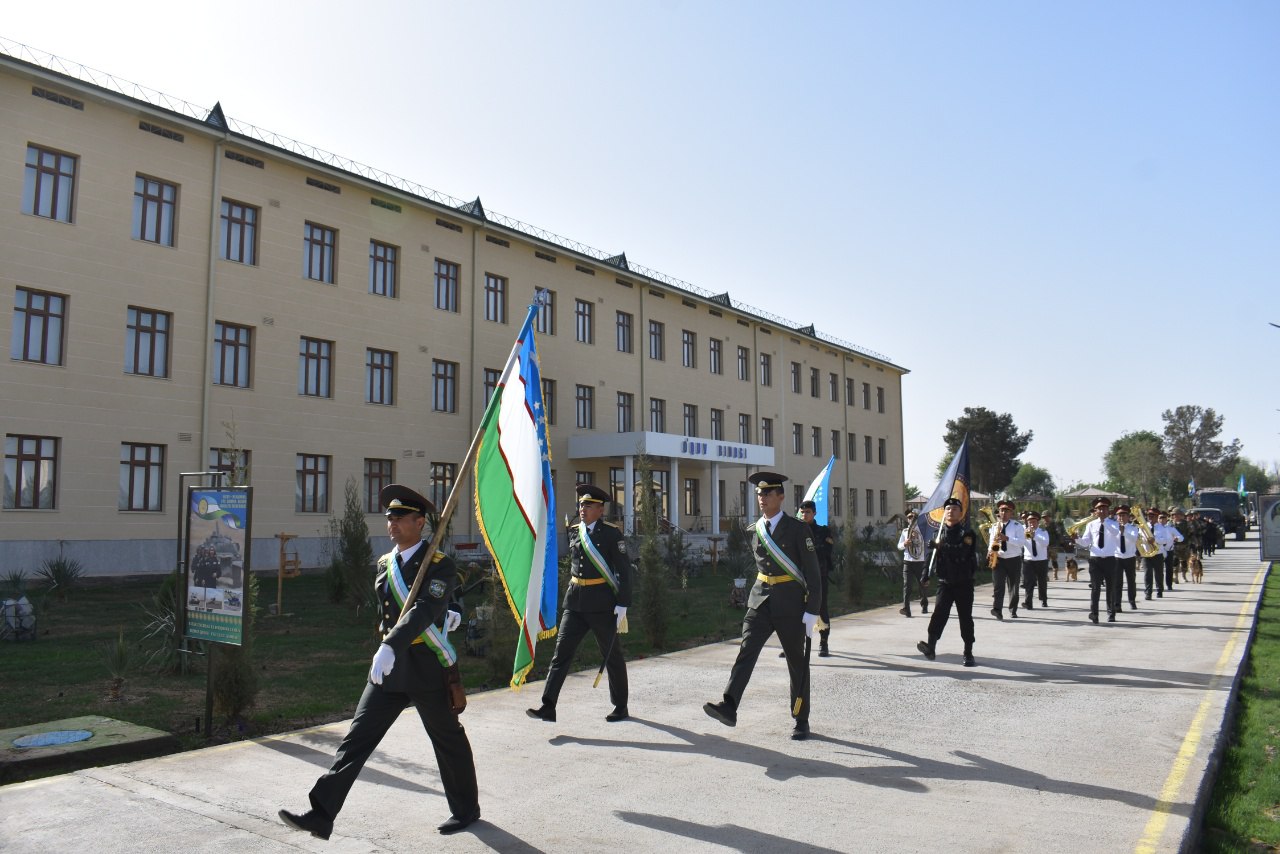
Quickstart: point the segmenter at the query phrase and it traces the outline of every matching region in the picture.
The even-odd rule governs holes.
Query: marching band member
[[[1094,518],[1090,520],[1077,540],[1077,545],[1089,551],[1088,570],[1090,577],[1090,608],[1089,619],[1096,624],[1099,620],[1099,603],[1101,588],[1105,583],[1107,590],[1108,622],[1114,622],[1116,609],[1119,602],[1115,555],[1119,537],[1118,523],[1109,518],[1111,500],[1101,496],[1093,504]]]
[[[1013,518],[1015,507],[1011,501],[1002,501],[997,505],[998,517],[991,529],[990,550],[999,552],[994,571],[994,599],[991,614],[999,620],[1003,620],[1003,609],[1005,597],[1007,592],[1012,617],[1017,618],[1018,592],[1022,571],[1022,553],[1026,542],[1024,525]]]
[[[904,553],[903,574],[903,605],[898,612],[907,617],[912,617],[910,604],[912,600],[915,587],[919,585],[921,613],[928,613],[927,584],[925,558],[925,544],[917,526],[918,514],[913,510],[907,514],[907,525],[900,535],[897,546]]]
[[[1026,544],[1023,551],[1023,565],[1022,582],[1025,593],[1023,604],[1027,610],[1031,610],[1037,589],[1042,607],[1047,607],[1047,594],[1049,543],[1050,538],[1048,532],[1038,527],[1042,516],[1036,511],[1032,510],[1026,514]]]
[[[1128,596],[1131,610],[1136,610],[1136,565],[1139,540],[1142,535],[1139,527],[1131,521],[1131,509],[1129,505],[1120,505],[1117,509],[1117,516],[1119,535],[1115,550],[1117,586],[1113,599],[1116,611],[1122,611],[1121,603],[1123,599],[1126,579],[1128,586]]]

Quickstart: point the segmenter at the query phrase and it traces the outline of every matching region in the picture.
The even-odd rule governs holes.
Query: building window
[[[634,397],[633,393],[617,392],[617,428],[619,433],[628,433],[634,431]]]
[[[856,462],[857,458],[856,434],[850,432],[847,436],[847,453],[848,459],[852,462]]]
[[[710,438],[715,441],[723,441],[724,435],[723,427],[724,411],[719,409],[712,408],[710,411]]]
[[[125,442],[121,446],[118,509],[125,511],[161,511],[164,477],[164,446]]]
[[[487,408],[493,396],[496,392],[501,376],[501,370],[488,368],[483,368],[483,395],[484,407]]]
[[[215,448],[209,448],[209,471],[223,472],[226,476],[224,483],[235,485],[247,484],[250,479],[250,468],[251,452],[243,449]]]
[[[369,272],[369,293],[390,298],[396,298],[398,294],[398,248],[375,240],[370,240]]]
[[[431,477],[428,497],[436,508],[443,508],[453,487],[456,475],[456,464],[448,462],[432,462],[431,467]]]
[[[458,296],[460,272],[460,264],[437,258],[435,262],[435,309],[458,313]]]
[[[61,153],[29,144],[27,148],[22,207],[24,213],[69,223],[73,221],[74,190],[78,158],[72,155]]]
[[[595,480],[595,476],[594,472],[588,471],[575,471],[575,486],[584,485],[594,485]]]
[[[555,291],[546,289],[542,291],[544,300],[543,304],[539,307],[534,320],[534,328],[537,333],[544,335],[555,335],[555,313],[556,295]]]
[[[326,513],[329,509],[329,482],[331,457],[324,455],[303,454],[298,453],[296,459],[295,512],[306,513]]]
[[[799,423],[793,423],[792,428],[792,454],[799,455],[803,453],[803,425]]]
[[[885,413],[885,391],[883,387],[877,387],[876,393],[877,407],[877,413]]]
[[[874,491],[871,489],[865,489],[865,509],[867,517],[872,517],[875,515],[874,502]]]
[[[771,354],[761,353],[759,357],[759,378],[761,386],[771,387],[772,383],[771,372]]]
[[[661,361],[665,360],[665,327],[662,322],[650,320],[649,325],[649,355],[651,359]]]
[[[251,357],[252,329],[246,326],[218,321],[215,325],[215,343],[213,384],[245,388],[250,387],[251,373]]]
[[[816,398],[820,397],[820,372],[818,368],[810,368],[810,391],[811,397]]]
[[[576,385],[575,392],[576,425],[577,429],[594,429],[594,387],[587,385]]]
[[[382,512],[380,497],[381,490],[394,482],[394,460],[386,459],[364,458],[364,481],[365,513],[378,514]]]
[[[543,407],[546,423],[546,425],[556,425],[556,380],[543,377],[541,380],[543,403]]]
[[[829,398],[831,402],[839,402],[839,377],[834,373],[829,373]]]
[[[395,401],[395,364],[396,356],[395,352],[371,348],[366,348],[366,403],[391,406]]]
[[[505,324],[507,320],[507,278],[489,273],[485,273],[485,319],[492,322]]]
[[[699,488],[699,480],[695,478],[685,478],[683,494],[684,514],[691,516],[696,516],[700,515]]]
[[[303,270],[304,278],[331,284],[335,282],[335,269],[337,233],[335,229],[307,221],[304,226],[304,247]]]
[[[773,422],[773,418],[761,418],[760,439],[760,444],[770,447],[774,447]]]
[[[21,435],[6,435],[3,494],[3,508],[8,509],[55,509],[58,459],[58,438],[52,437]]]
[[[821,455],[821,429],[818,425],[811,428],[811,455],[817,457]]]
[[[619,310],[616,314],[616,344],[618,352],[633,353],[633,315]]]
[[[441,360],[433,360],[433,379],[432,410],[438,412],[457,413],[457,392],[458,363]]]
[[[750,381],[750,352],[748,348],[739,346],[737,352],[738,379],[742,381]]]
[[[831,430],[831,453],[834,458],[839,459],[840,455],[840,430]]]
[[[683,404],[683,423],[684,435],[688,437],[698,437],[698,406],[690,404]]]
[[[872,437],[867,435],[863,437],[864,439],[864,463],[872,463]]]
[[[833,520],[837,520],[842,517],[841,496],[841,487],[832,487],[829,493],[829,522]]]
[[[127,310],[127,325],[124,367],[125,373],[157,377],[168,377],[169,332],[173,317],[168,313],[130,306]]]
[[[652,432],[665,433],[665,400],[657,398],[650,398],[650,429]]]
[[[688,368],[696,368],[696,361],[697,339],[696,333],[688,330],[682,330],[682,366]]]
[[[135,175],[135,191],[133,209],[132,235],[134,239],[170,246],[174,245],[177,185],[140,175]]]
[[[575,300],[575,335],[576,341],[587,344],[594,344],[594,304],[585,300]]]
[[[863,383],[862,387],[863,409],[869,411],[871,407],[870,398],[870,383]]]
[[[797,394],[801,393],[801,367],[800,363],[794,361],[790,363],[791,391]]]
[[[746,413],[740,413],[738,419],[738,431],[739,435],[738,440],[740,443],[747,444],[751,443],[751,416]]]
[[[881,438],[877,440],[878,446],[878,463],[881,465],[887,465],[887,444],[886,439]]]
[[[723,375],[723,370],[722,359],[723,343],[720,339],[712,338],[709,341],[709,369],[711,374],[716,375]]]
[[[224,198],[221,203],[220,246],[222,259],[252,266],[256,265],[257,231],[260,210],[259,208]]]
[[[15,309],[13,317],[11,335],[11,359],[54,365],[63,365],[63,334],[66,318],[67,296],[18,287],[15,290]]]
[[[626,486],[624,478],[625,474],[625,469],[620,467],[611,467],[609,471],[609,493],[612,501],[617,509],[621,509],[624,503],[626,492]]]
[[[887,490],[881,489],[879,493],[880,516],[885,517],[889,515],[888,504],[888,497]]]
[[[303,336],[300,340],[298,379],[298,393],[302,395],[328,398],[332,396],[331,378],[333,342]]]
[[[798,508],[803,499],[805,490],[805,485],[801,483],[795,483],[793,486],[793,506]]]
[[[755,502],[748,499],[748,483],[742,480],[739,484],[739,506],[741,509],[741,514],[748,517],[752,515],[751,508],[756,506]]]
[[[845,401],[847,406],[854,406],[856,394],[855,389],[855,381],[851,378],[846,378],[845,383]]]

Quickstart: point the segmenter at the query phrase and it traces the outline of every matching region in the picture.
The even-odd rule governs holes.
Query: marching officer
[[[1077,541],[1077,545],[1089,551],[1088,568],[1090,579],[1090,608],[1089,619],[1096,624],[1099,620],[1099,605],[1101,586],[1106,585],[1108,622],[1115,622],[1115,614],[1120,602],[1118,578],[1115,555],[1119,538],[1119,526],[1109,516],[1111,501],[1105,497],[1100,497],[1092,504],[1095,518],[1089,521]]]
[[[1150,507],[1145,511],[1153,540],[1157,550],[1154,554],[1143,558],[1144,574],[1145,600],[1152,600],[1153,590],[1158,598],[1162,598],[1164,588],[1163,571],[1166,538],[1168,543],[1172,544],[1172,537],[1166,533],[1164,524],[1160,521],[1161,515],[1157,507]]]
[[[1026,515],[1026,543],[1023,554],[1023,577],[1022,581],[1025,594],[1023,605],[1028,610],[1032,609],[1037,590],[1042,607],[1047,607],[1047,594],[1049,543],[1049,533],[1039,527],[1041,516],[1037,511],[1031,510]]]
[[[755,487],[760,516],[755,525],[753,549],[758,575],[749,597],[740,648],[721,702],[704,704],[704,712],[727,726],[736,726],[736,713],[762,648],[767,640],[776,632],[782,647],[789,671],[794,725],[791,739],[805,740],[809,732],[809,663],[804,653],[805,637],[811,637],[819,617],[821,580],[815,545],[808,526],[783,512],[785,476],[770,472],[758,472],[748,479]]]
[[[1128,597],[1131,610],[1136,610],[1136,575],[1137,553],[1141,532],[1138,526],[1131,521],[1131,509],[1129,505],[1120,505],[1117,509],[1117,516],[1119,535],[1115,551],[1117,587],[1115,599],[1116,611],[1121,611],[1126,580],[1128,585]]]
[[[457,833],[481,818],[472,750],[464,729],[451,706],[446,685],[447,670],[456,665],[457,654],[447,637],[446,623],[449,601],[457,582],[457,569],[450,557],[437,552],[428,566],[422,566],[427,549],[421,540],[428,510],[435,510],[426,498],[406,486],[394,484],[383,487],[378,497],[386,512],[388,534],[396,547],[378,560],[375,588],[382,607],[380,633],[382,641],[374,657],[368,678],[350,727],[338,749],[330,770],[317,780],[310,793],[311,809],[300,815],[281,809],[278,816],[289,826],[327,840],[350,789],[370,755],[407,706],[415,705],[433,747],[451,817],[437,828],[441,834]],[[419,572],[427,573],[412,605],[401,620],[401,609]]]
[[[530,717],[555,722],[558,697],[580,643],[591,631],[605,660],[613,709],[604,719],[610,723],[628,719],[628,683],[625,659],[616,635],[625,631],[625,616],[631,600],[631,564],[623,535],[619,529],[601,520],[608,494],[596,485],[582,484],[577,487],[580,522],[568,530],[571,573],[551,664],[544,687],[541,707],[525,711]]]
[[[952,497],[943,502],[943,525],[937,537],[929,540],[929,548],[933,550],[928,572],[937,577],[938,584],[933,613],[928,624],[928,641],[917,642],[917,648],[929,661],[935,658],[937,641],[942,635],[954,604],[959,622],[961,636],[964,642],[964,667],[976,666],[973,654],[975,635],[972,615],[978,560],[977,534],[962,520],[963,505],[959,499]]]
[[[821,576],[821,603],[819,615],[824,626],[819,632],[820,640],[819,657],[830,657],[828,642],[830,631],[830,619],[828,594],[829,588],[829,578],[832,567],[832,553],[834,542],[831,530],[828,526],[817,524],[816,519],[816,503],[810,499],[801,502],[798,513],[798,518],[809,526],[812,539],[815,545]]]
[[[919,586],[921,613],[928,613],[928,601],[925,556],[925,544],[917,526],[918,514],[914,509],[907,513],[907,525],[900,534],[896,547],[903,552],[903,606],[899,610],[900,615],[911,617],[911,603],[916,587]]]
[[[1013,502],[1001,501],[998,505],[998,519],[991,529],[991,546],[993,551],[998,551],[998,558],[994,571],[994,583],[992,615],[1002,621],[1005,596],[1007,592],[1012,617],[1017,618],[1018,592],[1022,573],[1023,549],[1026,543],[1024,525],[1013,517],[1015,509]]]

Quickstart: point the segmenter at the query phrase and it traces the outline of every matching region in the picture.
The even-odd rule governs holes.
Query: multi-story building
[[[275,566],[279,531],[298,534],[304,565],[321,563],[328,519],[342,512],[345,483],[355,482],[375,538],[384,532],[375,497],[387,482],[412,484],[440,504],[465,474],[458,469],[536,288],[551,291],[537,327],[558,505],[572,510],[575,482],[609,487],[626,522],[637,453],[649,456],[669,519],[689,531],[720,530],[726,519],[753,512],[745,478],[756,468],[780,469],[794,479],[797,496],[833,454],[832,517],[863,523],[883,521],[903,507],[901,368],[879,355],[596,250],[354,163],[169,99],[143,98],[83,79],[74,66],[0,54],[0,289],[13,300],[0,376],[5,463],[0,529],[0,566],[29,570],[61,550],[97,575],[172,569],[181,509],[179,473],[243,468],[254,488],[253,566]],[[454,543],[479,540],[468,488],[451,522]]]

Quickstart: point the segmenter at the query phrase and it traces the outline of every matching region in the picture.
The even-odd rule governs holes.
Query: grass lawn
[[[192,656],[188,675],[159,675],[144,666],[146,647],[143,636],[150,619],[144,609],[161,585],[160,577],[82,580],[65,603],[49,599],[38,613],[38,640],[0,645],[0,664],[5,690],[0,693],[0,729],[85,715],[102,715],[174,733],[185,750],[208,745],[198,721],[204,714],[206,686],[205,659]],[[284,582],[284,617],[266,616],[266,606],[276,601],[276,578],[262,578],[253,657],[261,685],[256,704],[242,721],[214,720],[213,743],[291,730],[352,716],[376,645],[374,617],[328,601],[322,575],[309,574]],[[689,580],[687,588],[672,587],[668,603],[670,628],[666,650],[656,650],[646,643],[635,608],[630,616],[631,632],[624,640],[629,660],[740,636],[743,610],[729,605],[730,578],[723,572],[714,576],[705,569]],[[510,677],[510,657],[497,660],[462,655],[463,679],[469,691],[505,687]],[[113,646],[121,629],[134,658],[118,701],[110,698],[106,647]],[[874,572],[866,580],[862,608],[897,601],[899,585]],[[833,615],[855,610],[844,584],[833,578],[830,604]],[[553,640],[540,643],[532,681],[543,679],[555,644]],[[601,658],[590,640],[581,646],[576,663],[579,668],[597,668]],[[467,597],[467,616],[488,598],[483,589]],[[497,629],[514,637],[514,623],[507,613]],[[450,637],[463,649],[461,628]]]

